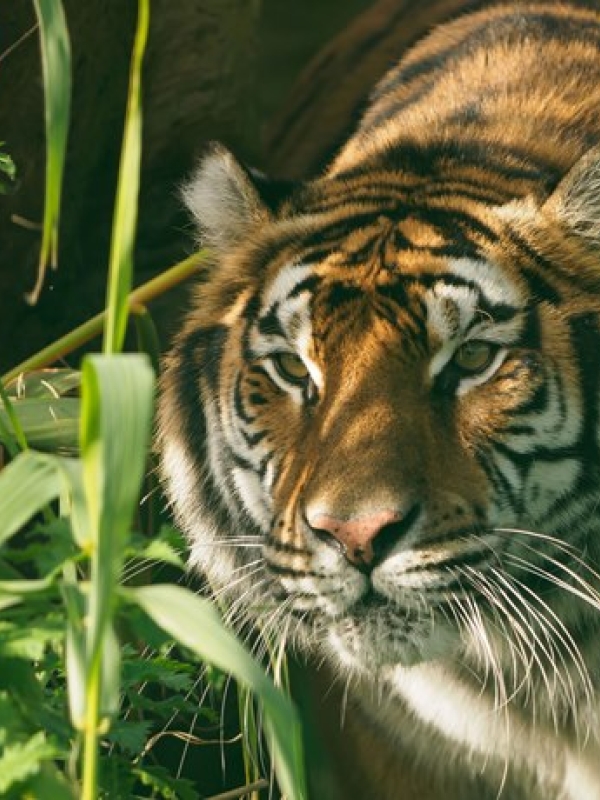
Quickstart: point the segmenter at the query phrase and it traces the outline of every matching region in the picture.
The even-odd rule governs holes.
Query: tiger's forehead
[[[408,364],[427,356],[431,374],[437,374],[460,345],[468,339],[484,339],[500,347],[515,343],[525,324],[526,294],[502,267],[486,259],[464,258],[421,260],[421,271],[410,270],[406,273],[371,266],[364,270],[352,270],[322,262],[290,264],[281,269],[266,288],[258,316],[252,325],[249,340],[254,357],[265,357],[282,350],[295,352],[303,359],[316,386],[321,390],[325,380],[324,370],[331,371],[380,348],[395,353]]]
[[[525,291],[502,267],[488,260],[464,257],[454,258],[421,259],[419,270],[411,263],[411,269],[390,271],[385,265],[349,269],[328,260],[312,263],[290,264],[281,269],[264,291],[259,316],[262,321],[277,316],[280,322],[284,319],[290,320],[302,311],[303,315],[309,315],[314,323],[327,323],[328,316],[338,313],[341,307],[348,304],[369,305],[385,314],[385,307],[409,312],[426,311],[428,319],[436,327],[440,328],[440,318],[478,312],[492,319],[506,317],[510,312],[523,310],[526,304]]]

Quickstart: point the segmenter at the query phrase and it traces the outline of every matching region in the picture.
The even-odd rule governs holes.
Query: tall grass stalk
[[[98,736],[106,729],[119,708],[120,653],[113,624],[129,531],[136,509],[145,468],[146,454],[152,418],[154,375],[147,359],[139,355],[124,355],[119,357],[93,356],[85,358],[83,371],[80,445],[83,462],[83,481],[88,531],[83,534],[90,552],[91,572],[86,601],[85,629],[72,631],[73,642],[79,637],[76,651],[84,653],[84,663],[76,668],[84,672],[85,704],[82,715],[84,739],[82,771],[82,800],[95,800],[98,789]]]
[[[61,0],[33,0],[40,29],[40,38],[45,95],[46,171],[44,217],[42,231],[42,239],[37,280],[33,289],[26,297],[31,304],[36,302],[43,285],[47,267],[56,268],[58,259],[58,246],[60,206],[70,111],[71,89],[71,57],[70,42],[65,17]]]
[[[109,277],[107,295],[107,317],[103,348],[105,353],[116,353],[122,350],[127,324],[128,306],[127,299],[132,286],[133,265],[141,156],[141,131],[142,125],[141,102],[141,67],[147,39],[149,24],[149,0],[138,0],[138,16],[132,56],[124,133],[114,213],[109,264]]]
[[[15,366],[2,376],[5,386],[22,374],[43,368],[52,364],[85,344],[103,332],[108,312],[103,311],[33,355]],[[196,273],[203,258],[203,252],[196,253],[133,290],[128,297],[129,306],[148,303]]]
[[[120,582],[127,531],[132,519],[144,472],[146,442],[150,428],[153,378],[143,372],[142,362],[136,365],[134,374],[124,370],[122,378],[131,377],[131,389],[137,393],[137,405],[142,415],[139,441],[133,443],[133,453],[121,452],[110,437],[128,435],[127,430],[119,431],[124,419],[108,418],[108,427],[102,430],[98,417],[101,407],[101,395],[95,393],[100,375],[118,378],[119,363],[96,363],[97,372],[84,366],[84,403],[82,409],[81,445],[89,507],[94,509],[95,546],[91,555],[91,578],[88,602],[88,632],[86,654],[86,703],[84,729],[82,800],[96,800],[98,789],[98,748],[102,711],[109,716],[118,709],[119,665],[118,647],[112,625],[112,613],[116,604],[116,590]],[[124,341],[129,307],[128,300],[132,283],[141,155],[141,71],[149,24],[149,0],[138,0],[138,16],[131,62],[129,88],[112,229],[107,292],[107,314],[103,349],[106,354],[121,353]],[[115,489],[115,478],[126,464],[128,473],[134,467],[135,479],[129,483],[130,497]],[[107,455],[98,461],[98,447]],[[139,423],[135,416],[128,421],[136,427]],[[106,476],[101,474],[104,466],[110,470]],[[105,383],[104,392],[114,389]]]

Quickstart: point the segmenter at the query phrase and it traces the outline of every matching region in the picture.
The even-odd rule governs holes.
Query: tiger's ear
[[[596,246],[600,246],[600,147],[594,147],[575,164],[562,180],[542,208],[543,213],[558,220],[575,233]]]
[[[281,204],[293,190],[293,184],[282,181],[270,181],[260,173],[249,170],[242,166],[227,149],[218,144],[213,144],[200,162],[192,178],[182,189],[182,196],[197,225],[200,241],[217,252],[226,252],[244,239],[255,227],[268,221]]]

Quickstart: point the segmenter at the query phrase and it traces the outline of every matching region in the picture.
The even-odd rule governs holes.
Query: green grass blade
[[[226,628],[212,605],[188,590],[173,585],[155,585],[134,589],[122,590],[126,597],[138,603],[155,622],[168,633],[202,658],[220,669],[230,673],[241,683],[253,691],[262,705],[265,727],[276,773],[280,787],[288,800],[305,800],[307,795],[303,768],[302,745],[300,726],[296,712],[290,700],[279,692],[260,666]]]
[[[89,356],[84,360],[82,378],[82,403],[80,444],[83,463],[85,495],[90,518],[93,553],[89,617],[89,654],[92,659],[100,644],[112,612],[115,588],[120,578],[129,527],[136,509],[144,472],[153,411],[154,374],[146,356],[132,354],[115,357],[107,356]]]
[[[85,689],[86,679],[85,633],[84,621],[85,615],[85,607],[84,598],[77,582],[77,574],[73,563],[68,563],[64,566],[63,575],[64,579],[61,588],[67,620],[65,647],[65,669],[67,678],[69,709],[71,720],[76,730],[83,730],[85,723],[86,697]]]
[[[64,485],[60,471],[52,457],[25,450],[0,473],[0,544],[6,541],[51,501],[60,495]]]
[[[156,375],[160,374],[160,353],[161,351],[160,342],[157,330],[151,315],[146,307],[137,303],[131,310],[135,324],[138,352],[146,353],[150,359]]]
[[[105,353],[116,353],[122,350],[127,325],[128,297],[132,284],[133,264],[141,155],[141,66],[146,43],[149,24],[149,0],[138,0],[138,19],[132,56],[124,134],[114,212],[109,267],[109,278],[107,294],[107,318],[103,348]]]
[[[35,399],[56,399],[62,397],[73,397],[78,396],[81,379],[80,371],[69,368],[52,368],[33,371],[20,375],[17,379],[6,385],[6,392],[12,400]]]
[[[85,646],[85,705],[82,724],[76,717],[73,722],[81,725],[84,733],[82,760],[82,800],[94,800],[98,793],[98,736],[119,706],[120,653],[113,627],[113,617],[125,554],[129,529],[137,505],[144,472],[153,411],[154,373],[146,356],[131,354],[118,356],[89,356],[83,361],[80,445],[83,467],[83,483],[90,534],[91,574],[87,600]],[[78,713],[80,697],[81,648],[76,627],[71,626],[70,649],[73,667],[77,676],[71,707]]]
[[[27,298],[32,303],[36,302],[42,287],[47,266],[57,267],[57,260],[60,205],[70,110],[71,88],[71,58],[70,43],[62,3],[58,0],[34,0],[40,33],[42,64],[45,92],[46,165],[45,204],[42,239],[38,275],[35,287]]]
[[[89,514],[84,486],[83,466],[80,459],[71,458],[53,457],[58,467],[67,489],[63,499],[63,514],[69,516],[73,538],[85,555],[89,556],[93,553],[95,544]]]
[[[45,591],[51,587],[55,579],[55,575],[51,574],[43,578],[38,579],[8,580],[0,580],[0,595],[9,594],[13,596],[20,596]]]
[[[11,443],[18,441],[20,449],[25,449],[28,443],[34,449],[50,452],[61,452],[75,453],[78,448],[79,416],[80,401],[76,398],[57,398],[52,400],[37,398],[24,398],[20,400],[13,400],[10,406],[0,407],[0,442],[10,447]],[[22,436],[17,438],[14,418],[17,422]],[[11,409],[14,419],[10,416],[9,408]]]
[[[1,380],[0,382],[0,398],[1,406],[0,411],[3,417],[0,426],[0,436],[7,447],[13,456],[16,454],[15,449],[20,450],[24,450],[28,449],[28,443],[20,421],[13,408],[13,403],[9,397]],[[3,438],[7,434],[12,441]],[[13,441],[18,447],[12,448]]]

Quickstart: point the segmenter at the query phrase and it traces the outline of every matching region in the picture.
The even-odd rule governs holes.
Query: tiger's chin
[[[342,615],[330,618],[320,615],[312,629],[308,620],[303,635],[299,636],[301,646],[313,653],[316,648],[325,655],[331,665],[349,674],[356,674],[377,683],[381,673],[392,667],[408,667],[428,661],[452,659],[460,648],[460,638],[457,630],[441,615],[434,612],[421,613],[395,605],[387,599],[369,592]]]

